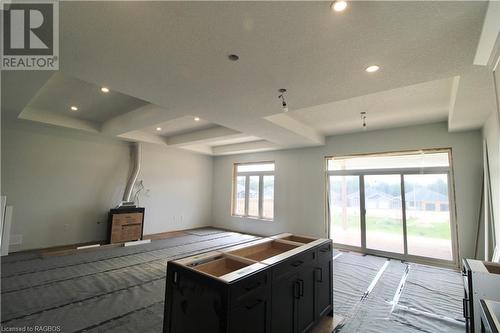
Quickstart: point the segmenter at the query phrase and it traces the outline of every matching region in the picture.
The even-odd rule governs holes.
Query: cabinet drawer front
[[[304,253],[300,253],[290,258],[283,262],[276,265],[273,269],[273,280],[277,280],[290,273],[295,272],[299,270],[305,266],[310,264],[315,261],[316,251],[314,250],[310,250]]]
[[[254,296],[248,297],[235,308],[231,310],[229,322],[229,333],[265,333],[269,332],[270,319],[269,304],[266,294],[262,293],[253,293]]]
[[[318,247],[318,260],[331,260],[333,256],[333,247],[331,242],[330,242],[323,244]]]
[[[269,279],[269,270],[264,270],[266,271],[260,272],[242,280],[235,283],[231,286],[230,293],[232,307],[239,304],[242,299],[252,294],[256,291],[266,287],[267,287]]]

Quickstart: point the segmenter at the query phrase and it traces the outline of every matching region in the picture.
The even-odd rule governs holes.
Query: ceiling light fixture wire
[[[367,113],[363,111],[364,112],[360,112],[360,117],[362,121],[362,124],[363,130],[366,130],[367,126],[366,121],[367,117]]]
[[[286,102],[285,95],[287,91],[286,89],[282,88],[280,90],[279,88],[280,95],[278,97],[281,101],[282,108],[283,112],[288,112],[288,107]]]

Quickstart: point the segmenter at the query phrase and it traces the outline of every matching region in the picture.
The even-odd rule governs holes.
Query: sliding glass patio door
[[[349,246],[362,247],[361,236],[361,224],[360,201],[360,189],[359,176],[330,176],[330,209],[331,232],[336,235],[335,241]]]
[[[404,175],[405,200],[406,204],[407,246],[409,255],[428,257],[446,260],[450,260],[453,256],[453,248],[451,240],[450,215],[448,174],[417,174],[417,175]]]
[[[381,251],[397,253],[404,253],[404,236],[403,227],[402,204],[400,175],[396,174],[390,174],[386,175],[368,175],[364,176],[365,215],[366,235],[366,248]]]
[[[421,162],[419,169],[403,163],[414,163],[411,156],[402,162],[393,156],[382,161],[377,160],[373,163],[377,168],[364,168],[373,162],[355,160],[328,161],[328,210],[330,235],[336,246],[395,258],[431,261],[456,262],[456,231],[453,227],[453,221],[451,212],[450,179],[450,171],[448,161],[448,152],[440,152],[438,156],[426,156],[425,163]],[[394,168],[389,162],[395,162]],[[423,168],[424,163],[430,164]]]

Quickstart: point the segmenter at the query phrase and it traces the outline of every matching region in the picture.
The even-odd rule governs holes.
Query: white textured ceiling
[[[488,2],[476,1],[352,1],[344,13],[331,12],[328,2],[137,2],[114,1],[104,2],[69,1],[60,3],[60,73],[69,80],[82,80],[91,87],[108,86],[114,92],[129,96],[130,101],[140,100],[149,103],[132,111],[118,114],[111,106],[84,119],[99,123],[89,129],[126,138],[166,144],[170,142],[210,154],[269,149],[316,145],[324,143],[324,135],[359,130],[359,111],[368,111],[371,129],[382,123],[392,127],[446,119],[446,97],[450,98],[449,87],[452,78],[469,71],[475,54]],[[47,77],[45,73],[8,73],[2,80],[2,111],[19,114],[30,102],[35,103],[34,94]],[[86,97],[82,92],[75,93],[60,86],[61,96],[56,93],[36,97],[64,108],[69,96]],[[287,88],[290,114],[283,115],[277,95],[278,88]],[[363,69],[372,64],[381,65],[380,72],[368,74]],[[187,120],[195,114],[204,120],[199,128]],[[239,54],[239,62],[228,61],[227,54]],[[166,128],[163,137],[156,134],[155,127]],[[30,108],[30,119],[40,121],[43,115],[34,115]],[[71,121],[69,127],[90,127]],[[64,126],[67,122],[57,117],[57,124]]]
[[[449,129],[452,131],[467,130],[481,127],[492,111],[496,109],[496,100],[495,91],[492,73],[488,67],[482,66],[474,66],[461,75],[458,81],[457,89],[453,107],[449,115]]]
[[[287,114],[327,135],[359,131],[363,129],[360,112],[366,112],[367,129],[371,130],[401,126],[434,122],[446,120],[448,116],[453,83],[453,78],[432,81],[353,98],[294,111]]]
[[[75,118],[98,122],[102,122],[141,107],[149,103],[139,99],[113,91],[106,93],[100,91],[101,87],[73,78],[57,73],[56,72],[38,92],[28,105],[29,108]],[[76,111],[71,111],[70,106],[75,106],[79,109]]]
[[[351,2],[348,11],[340,14],[331,11],[327,2],[61,2],[61,69],[68,74],[99,84],[106,83],[115,89],[146,100],[174,112],[197,114],[207,120],[287,146],[309,144],[301,136],[268,123],[262,117],[281,112],[277,98],[277,89],[288,88],[290,109],[297,109],[413,84],[457,75],[472,63],[486,8],[487,2],[434,2],[430,1],[400,2],[357,2]],[[376,75],[367,75],[363,68],[377,62],[383,69]],[[235,63],[227,60],[229,53],[237,53],[241,59]]]
[[[201,119],[198,121],[194,121],[194,116],[185,116],[168,121],[156,124],[143,130],[152,134],[157,134],[163,136],[169,136],[176,135],[188,132],[197,130],[211,128],[209,127],[215,126],[208,121]],[[160,127],[160,131],[156,130]]]

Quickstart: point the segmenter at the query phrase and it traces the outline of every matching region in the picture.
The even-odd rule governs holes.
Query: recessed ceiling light
[[[101,92],[105,93],[109,93],[110,89],[109,91],[109,88],[105,87],[102,87],[101,90]]]
[[[194,117],[194,121],[198,121],[196,122],[200,121],[200,118],[199,117]]]
[[[78,111],[78,107],[74,106],[72,106],[69,108],[73,111]]]
[[[334,1],[331,6],[333,10],[337,11],[338,12],[344,11],[347,7],[347,2],[345,1]]]
[[[377,72],[380,68],[380,67],[376,65],[372,65],[368,67],[365,70],[365,71],[370,73]]]
[[[239,56],[235,54],[230,54],[229,56],[228,54],[228,59],[232,61],[237,61],[239,60]]]
[[[157,126],[156,131],[160,131],[163,129],[160,127],[158,127]]]

